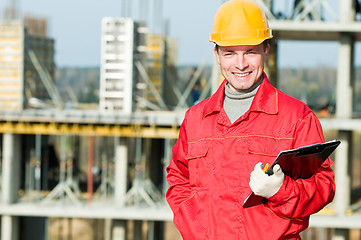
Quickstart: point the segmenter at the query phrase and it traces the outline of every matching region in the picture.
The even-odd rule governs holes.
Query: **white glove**
[[[284,180],[284,174],[279,164],[276,164],[273,168],[274,175],[270,175],[270,176],[263,172],[262,167],[262,163],[260,162],[254,166],[254,171],[251,173],[249,185],[255,195],[258,195],[267,198],[269,198],[276,194],[282,185]]]

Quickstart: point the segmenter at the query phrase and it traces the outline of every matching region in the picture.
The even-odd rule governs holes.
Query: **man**
[[[230,0],[222,5],[216,14],[210,40],[216,44],[214,52],[222,74],[225,79],[216,92],[209,98],[193,106],[187,111],[180,130],[179,138],[174,146],[172,159],[167,169],[167,180],[170,185],[166,198],[174,214],[174,223],[185,240],[206,239],[228,240],[237,239],[300,239],[299,233],[308,227],[309,216],[321,209],[333,199],[335,190],[334,173],[330,167],[333,163],[330,159],[326,160],[320,169],[311,178],[294,180],[283,173],[279,165],[273,167],[274,175],[268,176],[262,171],[261,164],[272,163],[280,151],[317,143],[324,142],[321,126],[316,116],[304,103],[283,93],[272,86],[263,70],[270,48],[269,44],[272,34],[264,14],[257,4],[249,0]],[[244,201],[252,191],[256,194],[268,199],[267,203],[247,208],[242,207]]]

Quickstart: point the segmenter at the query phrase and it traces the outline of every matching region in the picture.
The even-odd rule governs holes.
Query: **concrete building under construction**
[[[148,27],[146,21],[138,21],[126,16],[119,18],[104,18],[102,22],[101,70],[99,110],[64,109],[62,98],[54,86],[54,41],[46,36],[46,24],[41,20],[5,20],[0,23],[0,142],[1,158],[0,205],[1,227],[0,232],[2,240],[61,239],[160,239],[181,239],[171,222],[173,216],[163,197],[167,188],[164,171],[171,157],[171,149],[175,142],[194,86],[202,74],[204,66],[199,66],[185,85],[180,87],[174,83],[176,62],[176,41],[161,33],[153,33]],[[325,132],[326,140],[337,138],[343,142],[334,154],[337,193],[333,203],[319,213],[311,217],[309,229],[303,233],[303,239],[360,239],[361,219],[361,202],[356,190],[361,187],[354,183],[359,176],[357,172],[349,170],[360,166],[360,156],[354,155],[353,142],[361,128],[361,121],[353,116],[352,108],[353,58],[355,41],[361,41],[361,23],[355,20],[356,10],[354,0],[339,1],[340,14],[331,20],[325,20],[322,16],[323,11],[330,11],[332,16],[336,15],[325,0],[297,1],[290,15],[273,11],[273,0],[257,0],[270,20],[270,25],[276,37],[266,71],[271,75],[271,79],[277,79],[277,42],[282,40],[339,41],[339,62],[337,80],[337,109],[334,116],[320,119]],[[201,91],[199,100],[206,99],[219,84],[219,73],[215,65],[206,85]]]
[[[1,30],[0,33],[0,49],[1,67],[0,80],[2,84],[0,101],[1,109],[11,111],[20,111],[24,109],[32,107],[36,101],[41,99],[45,102],[50,102],[55,98],[58,105],[59,97],[53,86],[54,73],[55,69],[54,54],[54,40],[46,37],[43,31],[38,29],[38,25],[44,25],[43,20],[32,19],[28,18],[23,21],[14,20],[10,21],[4,21],[0,23]]]

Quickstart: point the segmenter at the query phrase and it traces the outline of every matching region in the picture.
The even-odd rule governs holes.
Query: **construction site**
[[[168,187],[165,170],[171,158],[171,150],[177,139],[185,111],[195,102],[209,97],[218,87],[222,78],[215,60],[210,73],[205,73],[206,66],[201,64],[195,68],[187,82],[177,81],[177,40],[161,31],[152,32],[146,21],[136,20],[124,13],[117,18],[104,16],[101,25],[101,46],[99,102],[96,107],[88,108],[79,104],[69,108],[54,83],[56,39],[48,37],[46,19],[35,17],[20,17],[12,0],[6,8],[0,21],[0,234],[0,240],[56,240],[60,239],[113,240],[171,240],[182,239],[172,222],[173,215],[165,199],[165,194]],[[356,20],[359,9],[358,2],[353,0],[338,0],[338,11],[332,8],[326,0],[297,0],[289,13],[274,9],[275,0],[254,0],[263,8],[275,37],[265,71],[275,87],[279,79],[277,64],[278,57],[277,52],[278,40],[332,41],[339,43],[336,89],[336,109],[334,113],[320,118],[326,140],[340,139],[341,144],[331,157],[334,162],[336,193],[333,202],[310,219],[310,227],[300,235],[304,240],[361,240],[361,153],[359,147],[361,136],[361,119],[354,114],[354,55],[356,42],[361,41],[361,23]],[[156,0],[152,9],[162,5],[160,0]],[[132,2],[123,0],[125,10]],[[197,99],[193,98],[197,89]]]

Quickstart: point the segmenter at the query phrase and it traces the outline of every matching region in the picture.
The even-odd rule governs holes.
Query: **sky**
[[[167,30],[168,35],[178,40],[178,65],[188,64],[197,65],[205,63],[212,64],[212,50],[213,44],[208,41],[209,33],[211,32],[214,16],[218,8],[225,0],[93,0],[11,0],[15,2],[20,16],[28,15],[46,18],[48,22],[48,37],[55,39],[55,59],[57,67],[92,67],[100,65],[101,40],[101,21],[103,17],[116,17],[129,16],[137,20],[147,19],[150,28],[157,33]],[[322,65],[337,67],[338,42],[290,41],[280,41],[278,48],[278,63],[280,67],[293,67]],[[4,7],[10,5],[10,0],[0,0],[0,15],[2,19]],[[278,0],[279,4],[276,8],[284,9],[282,1],[290,0]],[[337,10],[338,0],[329,0]],[[142,4],[149,4],[141,9],[138,5]],[[359,48],[356,44],[357,52]],[[356,63],[361,62],[356,59]]]

